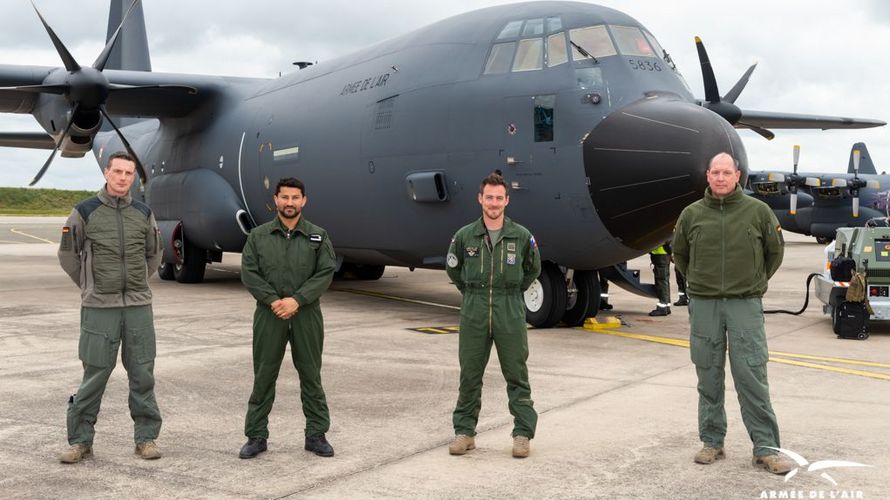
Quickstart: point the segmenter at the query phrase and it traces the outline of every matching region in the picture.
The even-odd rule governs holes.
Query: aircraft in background
[[[582,2],[532,2],[487,8],[459,15],[330,61],[324,61],[274,79],[152,73],[142,7],[137,1],[111,0],[107,44],[92,66],[79,65],[41,15],[41,20],[65,66],[61,67],[0,65],[0,112],[32,114],[47,133],[0,133],[0,146],[48,148],[54,151],[32,182],[37,182],[56,156],[79,157],[92,150],[100,165],[111,152],[126,149],[137,157],[140,177],[133,194],[145,197],[160,223],[166,250],[160,276],[182,282],[201,282],[207,262],[220,262],[223,252],[240,252],[251,228],[275,217],[271,196],[278,178],[295,175],[306,181],[309,217],[330,232],[340,267],[371,279],[381,276],[386,265],[443,269],[448,240],[457,228],[480,215],[475,196],[481,177],[500,168],[512,187],[510,215],[534,232],[544,263],[541,275],[526,294],[527,320],[535,326],[574,325],[597,313],[599,301],[597,270],[611,265],[619,284],[639,292],[647,289],[622,263],[643,254],[668,239],[680,211],[704,193],[706,164],[717,152],[730,151],[747,174],[747,155],[735,128],[748,128],[769,139],[773,128],[865,128],[885,125],[884,121],[743,110],[734,104],[755,68],[751,66],[728,94],[721,96],[703,43],[696,39],[706,98],[696,100],[671,56],[642,24],[620,11]]]
[[[794,167],[792,172],[761,171],[749,173],[747,187],[748,193],[770,205],[784,230],[815,237],[819,243],[826,244],[833,240],[838,227],[862,227],[869,219],[888,216],[890,200],[890,176],[883,172],[879,175],[865,144],[860,142],[852,146],[847,174],[797,173],[800,150],[799,145],[794,148]]]

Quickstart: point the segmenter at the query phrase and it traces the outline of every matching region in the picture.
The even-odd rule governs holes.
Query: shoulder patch
[[[537,244],[535,239],[534,236],[530,236],[530,245],[533,249],[537,249]]]
[[[322,234],[314,233],[313,233],[309,235],[309,240],[313,242],[320,242],[324,239],[323,238]]]

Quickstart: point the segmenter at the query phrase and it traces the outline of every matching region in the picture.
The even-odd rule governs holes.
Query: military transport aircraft
[[[834,239],[837,228],[864,226],[869,219],[888,216],[888,205],[890,198],[890,176],[884,173],[878,174],[865,144],[860,142],[852,146],[847,174],[797,173],[800,150],[799,146],[795,146],[792,172],[767,171],[751,172],[748,177],[747,192],[770,205],[784,230],[815,237],[819,243],[828,243]]]
[[[150,204],[161,224],[166,248],[161,277],[182,282],[201,282],[207,262],[220,261],[223,251],[240,252],[250,228],[273,218],[272,190],[279,177],[297,175],[307,183],[313,220],[329,230],[341,266],[367,278],[379,277],[386,265],[443,269],[448,239],[459,226],[478,216],[476,196],[479,179],[499,167],[512,187],[510,214],[533,231],[545,262],[540,277],[526,294],[527,318],[532,325],[577,324],[597,310],[599,292],[596,270],[637,257],[667,239],[682,208],[702,196],[707,159],[724,150],[733,154],[747,173],[747,155],[734,127],[747,128],[771,138],[770,128],[860,128],[884,125],[882,121],[740,110],[735,104],[754,66],[722,97],[703,44],[696,40],[705,86],[705,100],[696,100],[668,52],[644,26],[623,12],[591,4],[571,2],[532,2],[493,7],[459,15],[330,61],[322,61],[276,79],[200,76],[151,72],[142,7],[136,1],[112,0],[107,45],[91,67],[75,60],[41,15],[40,19],[63,62],[63,67],[0,65],[0,112],[32,114],[47,133],[0,133],[0,146],[50,148],[54,152],[33,181],[37,182],[56,154],[77,158],[92,150],[100,164],[112,151],[128,149],[138,157],[141,180],[133,190]],[[631,273],[618,265],[615,272],[640,287]]]

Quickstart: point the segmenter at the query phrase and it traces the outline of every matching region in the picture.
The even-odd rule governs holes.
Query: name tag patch
[[[507,242],[507,251],[510,252],[515,252],[516,250],[516,246],[515,242]]]
[[[321,242],[323,238],[324,237],[320,234],[310,234],[308,239],[312,242]]]

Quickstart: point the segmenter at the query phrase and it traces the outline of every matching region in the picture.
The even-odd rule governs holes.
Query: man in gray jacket
[[[72,211],[63,229],[58,255],[62,267],[80,289],[82,302],[79,356],[84,368],[83,380],[76,394],[69,398],[67,414],[67,433],[70,447],[59,456],[62,463],[76,463],[91,455],[96,420],[107,381],[115,366],[119,347],[123,346],[122,361],[129,378],[129,407],[135,426],[135,453],[143,459],[158,459],[161,455],[155,442],[161,426],[161,418],[154,394],[155,335],[148,278],[157,268],[161,259],[160,236],[155,218],[148,206],[131,198],[129,191],[135,178],[135,161],[128,153],[111,154],[104,170],[106,184],[95,196],[80,203]]]

